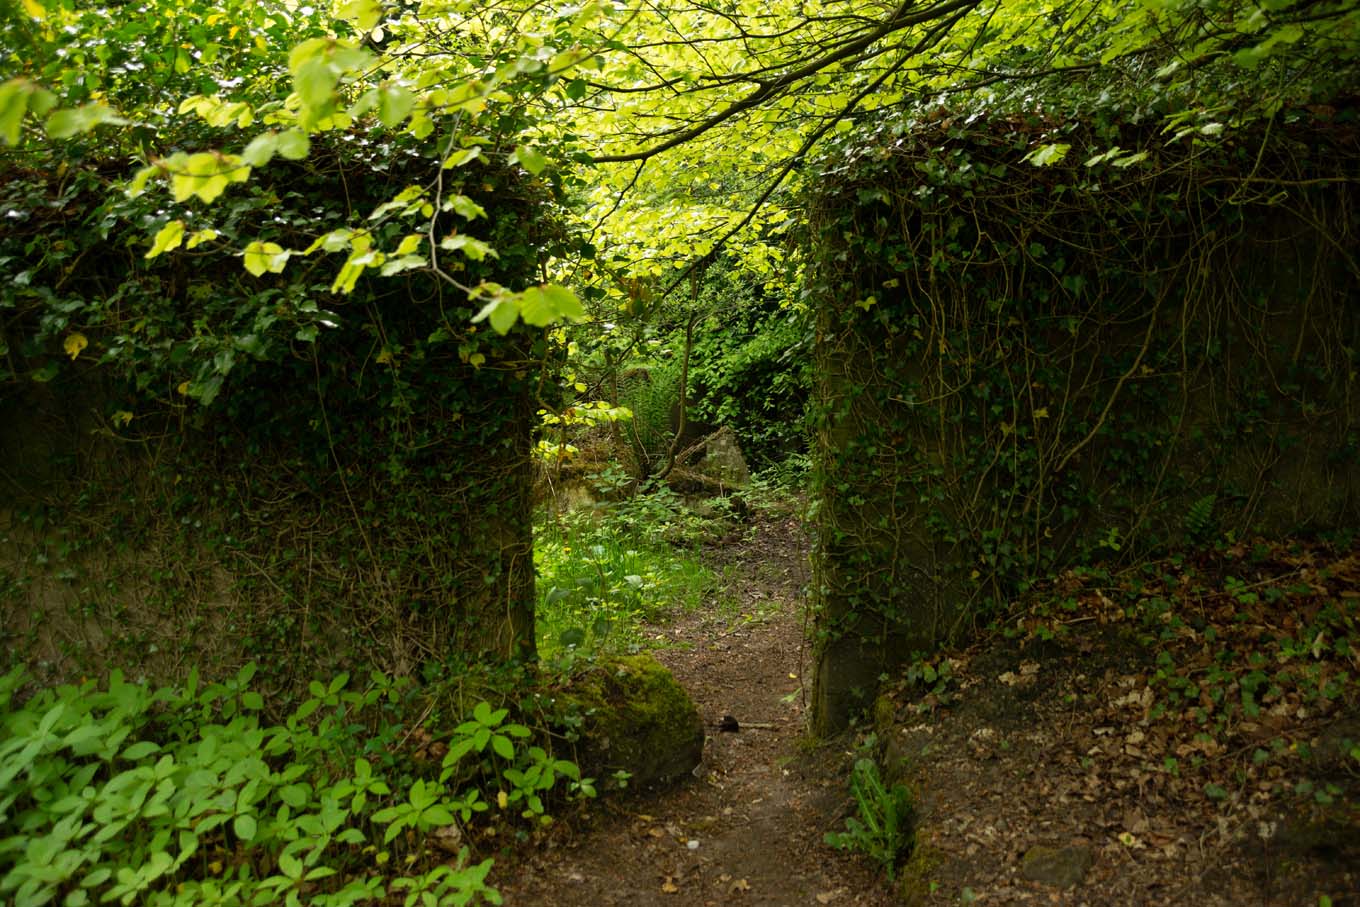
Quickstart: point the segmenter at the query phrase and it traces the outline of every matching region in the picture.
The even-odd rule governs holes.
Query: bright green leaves
[[[354,72],[364,70],[372,64],[374,57],[351,43],[333,38],[312,38],[296,46],[289,55],[289,70],[293,77],[294,92],[302,104],[298,118],[299,126],[305,130],[343,125],[349,121],[349,116],[335,117],[336,90],[343,78]]]
[[[475,261],[481,261],[489,257],[498,257],[494,249],[487,243],[465,234],[454,234],[441,241],[440,248],[451,251],[459,251],[468,258]]]
[[[444,161],[442,165],[444,169],[451,169],[463,166],[482,157],[482,150],[480,146],[474,146],[456,151],[449,155]]]
[[[385,127],[392,128],[400,124],[410,113],[415,103],[415,96],[405,87],[391,83],[385,83],[377,89],[379,96],[378,111],[379,119]]]
[[[338,0],[334,5],[334,16],[353,22],[361,32],[368,32],[375,28],[382,19],[383,9],[379,0]]]
[[[251,167],[241,156],[216,152],[201,152],[192,155],[180,152],[158,162],[159,169],[170,175],[172,194],[176,202],[183,202],[195,197],[206,203],[210,203],[217,199],[230,184],[244,182],[249,178]],[[146,183],[140,172],[133,185],[134,189]]]
[[[254,122],[254,111],[250,105],[241,101],[232,102],[217,96],[194,95],[181,102],[178,109],[179,114],[194,113],[209,125],[218,128],[224,128],[234,125],[240,129],[246,128]]]
[[[30,111],[36,116],[44,116],[56,105],[56,96],[40,86],[26,79],[14,79],[0,85],[0,139],[10,145],[16,145],[20,141],[23,116]]]
[[[46,130],[49,137],[58,139],[67,138],[90,131],[103,124],[126,125],[129,121],[119,116],[116,111],[106,105],[95,103],[76,108],[60,109],[52,112],[48,117],[46,123]]]
[[[410,115],[416,104],[416,96],[410,89],[397,82],[386,81],[367,92],[347,110],[348,117],[357,118],[376,109],[379,120],[384,127],[391,129],[397,127]]]
[[[291,253],[275,243],[256,241],[249,244],[244,251],[244,268],[253,275],[259,277],[266,273],[282,273]]]
[[[554,284],[532,287],[520,292],[511,292],[493,284],[484,284],[476,295],[491,295],[490,299],[473,318],[473,322],[488,321],[498,334],[506,334],[519,319],[534,327],[543,327],[562,321],[578,321],[584,319],[586,314],[582,305],[574,293],[566,287]]]
[[[585,312],[579,300],[572,291],[560,285],[549,284],[527,289],[521,294],[521,316],[527,324],[538,327],[542,327],[564,320],[578,321],[585,317]]]
[[[307,157],[310,150],[310,140],[306,133],[295,129],[279,133],[267,132],[255,137],[247,146],[242,155],[242,160],[254,167],[265,166],[276,154],[288,160],[301,160]]]
[[[479,217],[484,217],[488,214],[482,206],[466,196],[456,195],[445,201],[445,210],[451,210],[470,221],[474,220]]]
[[[1062,161],[1071,149],[1070,143],[1051,143],[1041,145],[1026,154],[1023,160],[1040,167],[1054,165]]]
[[[141,168],[128,184],[127,194],[134,197],[141,194],[152,177],[163,176],[169,177],[173,199],[181,203],[195,197],[208,204],[218,199],[230,184],[248,181],[252,168],[252,161],[269,159],[247,149],[250,157],[214,152],[203,152],[192,154],[178,152],[168,157],[156,160],[151,166]],[[213,237],[202,235],[200,230],[198,242],[191,243],[190,247]],[[153,248],[160,246],[161,238],[157,237]],[[161,251],[175,246],[165,246]]]
[[[546,168],[548,161],[547,157],[533,147],[526,145],[521,145],[510,154],[511,163],[517,162],[522,166],[532,175],[537,176]]]
[[[177,219],[167,223],[154,237],[151,249],[145,255],[145,259],[152,259],[164,253],[182,247],[191,250],[218,237],[218,231],[210,228],[196,231],[186,236],[186,227],[184,221]]]
[[[181,220],[172,220],[163,227],[156,235],[153,241],[152,248],[146,253],[145,258],[149,259],[154,258],[167,251],[179,248],[183,239],[185,231],[185,223]]]

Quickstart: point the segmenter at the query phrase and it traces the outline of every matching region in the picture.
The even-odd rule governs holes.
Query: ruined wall
[[[1036,142],[1033,128],[1010,120],[864,144],[823,183],[813,203],[813,293],[817,308],[815,600],[819,641],[814,723],[824,733],[842,727],[885,671],[962,634],[1040,579],[1077,562],[1123,562],[1180,542],[1353,530],[1360,522],[1360,313],[1354,304],[1360,247],[1355,228],[1357,144],[1354,126],[1309,120],[1272,137],[1240,135],[1210,153],[1144,132],[1117,137],[1147,156],[1085,163],[1114,140],[1077,131],[1067,160],[1044,167],[1023,159]]]

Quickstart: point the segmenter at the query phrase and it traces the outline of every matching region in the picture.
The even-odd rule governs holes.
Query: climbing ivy
[[[1173,134],[1108,117],[1085,123],[1020,112],[980,119],[946,113],[927,128],[913,111],[864,130],[824,164],[827,179],[813,195],[808,249],[814,259],[818,375],[813,419],[819,462],[816,484],[822,632],[832,639],[849,630],[902,657],[949,637],[1064,563],[1097,558],[1119,561],[1207,532],[1304,531],[1334,526],[1353,515],[1357,424],[1354,393],[1360,325],[1343,298],[1356,277],[1350,191],[1356,176],[1357,118],[1350,106],[1282,110],[1275,120],[1224,142],[1205,124]]]

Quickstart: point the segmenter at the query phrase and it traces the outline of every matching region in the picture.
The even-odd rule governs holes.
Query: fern
[[[1190,505],[1185,515],[1183,522],[1184,529],[1188,537],[1193,541],[1200,542],[1206,541],[1214,532],[1216,525],[1214,510],[1216,503],[1216,494],[1211,493],[1197,500]]]

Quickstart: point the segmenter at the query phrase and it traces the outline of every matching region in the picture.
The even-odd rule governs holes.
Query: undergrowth
[[[703,516],[686,506],[675,493],[663,487],[564,513],[543,516],[536,527],[535,552],[539,601],[536,615],[540,653],[550,657],[589,653],[634,651],[644,645],[643,624],[675,610],[692,610],[719,591],[719,577],[699,559],[698,547],[722,525],[722,516]]]
[[[256,669],[250,664],[228,681],[200,687],[195,672],[182,687],[151,688],[113,672],[103,686],[91,681],[33,692],[21,668],[0,679],[0,901],[19,907],[108,903],[179,907],[238,904],[338,907],[365,902],[430,907],[501,902],[498,893],[484,882],[493,861],[474,857],[473,836],[511,827],[530,828],[545,821],[548,797],[593,797],[593,781],[552,752],[550,736],[512,716],[510,708],[478,700],[454,727],[431,732],[424,722],[435,710],[430,690],[374,672],[363,685],[344,675],[310,685],[310,696],[287,715],[270,720],[265,696],[250,685]]]

